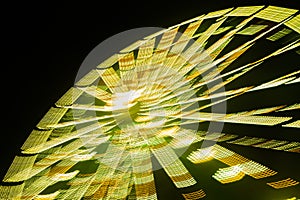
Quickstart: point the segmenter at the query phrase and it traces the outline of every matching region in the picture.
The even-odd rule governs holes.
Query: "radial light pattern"
[[[299,109],[299,99],[287,100],[271,96],[299,84],[300,76],[299,64],[300,28],[300,16],[297,10],[271,6],[254,6],[231,8],[205,14],[156,33],[134,43],[117,54],[113,55],[83,77],[58,100],[39,122],[21,148],[21,153],[15,157],[0,187],[0,199],[159,199],[156,186],[155,171],[162,168],[173,184],[181,193],[183,199],[209,198],[210,194],[206,192],[205,185],[198,185],[198,179],[189,169],[188,165],[195,167],[214,160],[224,165],[210,175],[219,184],[237,184],[248,176],[255,179],[261,179],[278,176],[279,172],[228,148],[232,145],[247,146],[256,149],[268,149],[276,151],[284,151],[296,154],[300,152],[300,140],[291,137],[279,138],[263,135],[250,135],[240,132],[231,133],[209,129],[211,123],[235,126],[276,127],[281,130],[286,129],[299,130],[300,126],[296,113]],[[296,186],[299,182],[291,177],[273,179],[265,182],[265,186],[273,190]],[[244,105],[243,97],[248,98],[260,94],[271,100],[257,105],[254,101]],[[266,70],[276,62],[285,70],[273,74]],[[215,112],[213,108],[224,104],[229,104],[227,112]],[[293,66],[284,66],[283,57],[294,58]],[[243,101],[242,106],[238,106],[239,101]],[[236,107],[229,106],[236,103]]]

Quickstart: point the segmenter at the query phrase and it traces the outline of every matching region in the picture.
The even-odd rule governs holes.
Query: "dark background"
[[[242,0],[214,0],[164,1],[111,1],[96,3],[88,1],[77,3],[70,1],[55,3],[50,1],[30,3],[11,2],[2,6],[1,19],[2,50],[1,83],[2,101],[1,108],[2,120],[0,157],[1,161],[1,180],[17,152],[31,131],[42,117],[55,102],[73,85],[76,74],[83,60],[94,47],[109,37],[123,31],[140,27],[168,27],[189,19],[209,12],[232,7],[250,5],[272,5],[300,9],[299,0],[282,0],[278,1],[270,0],[254,0],[250,1]]]

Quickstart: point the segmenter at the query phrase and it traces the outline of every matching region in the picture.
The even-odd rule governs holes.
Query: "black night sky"
[[[272,5],[300,9],[300,2],[296,0],[215,0],[206,0],[164,1],[111,1],[94,3],[90,1],[83,1],[79,3],[72,1],[65,1],[57,3],[50,1],[33,2],[29,3],[11,2],[7,5],[2,5],[1,29],[2,35],[2,80],[2,107],[1,111],[2,117],[1,150],[1,174],[0,178],[2,179],[15,155],[19,153],[19,149],[31,131],[48,110],[73,84],[78,70],[82,62],[91,50],[104,40],[111,36],[126,30],[141,27],[168,27],[189,19],[209,12],[237,6],[256,5]],[[259,154],[264,155],[256,149],[247,153],[247,148],[243,148],[240,152],[245,151],[249,157]],[[277,158],[266,154],[268,162],[279,166]],[[285,162],[296,163],[291,160],[298,159],[299,164],[299,154],[281,160]],[[250,194],[245,185],[236,187],[237,193],[244,192]],[[163,188],[168,182],[158,182],[158,187]],[[294,166],[286,170],[296,170],[300,167]],[[163,194],[161,199],[167,199],[169,194]],[[234,191],[233,187],[228,186],[229,190]],[[219,191],[227,192],[224,188]],[[284,154],[275,154],[280,156]]]

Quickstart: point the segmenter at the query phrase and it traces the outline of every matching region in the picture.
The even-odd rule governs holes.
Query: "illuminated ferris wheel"
[[[21,154],[15,157],[0,187],[0,199],[160,199],[158,173],[164,173],[182,199],[202,199],[215,197],[203,180],[208,180],[217,185],[215,189],[228,185],[235,187],[244,182],[258,183],[266,187],[270,194],[294,199],[300,198],[298,177],[289,177],[258,160],[252,159],[234,149],[241,146],[257,150],[281,151],[300,155],[300,140],[294,136],[300,127],[299,109],[300,105],[298,96],[300,77],[300,15],[298,10],[272,6],[251,6],[226,9],[205,14],[165,29],[141,39],[104,61],[84,76],[55,103],[35,127],[21,148]],[[205,172],[205,167],[211,168]]]

